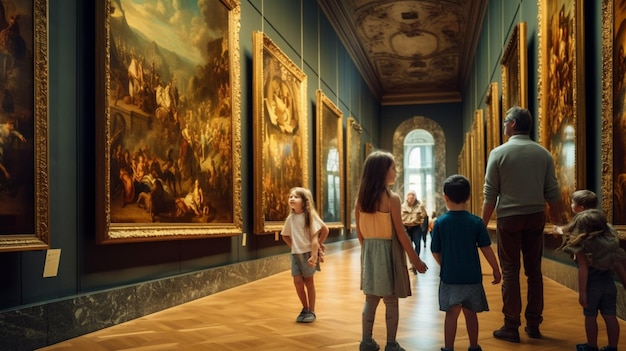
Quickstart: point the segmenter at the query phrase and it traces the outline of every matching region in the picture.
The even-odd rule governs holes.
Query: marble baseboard
[[[0,313],[0,351],[9,350],[13,351],[32,350],[50,345],[98,330],[125,322],[225,290],[251,282],[290,269],[290,254],[280,255],[223,266],[183,275],[71,297],[66,299],[51,301],[38,305],[25,307]],[[357,239],[327,244],[327,254],[359,246]]]

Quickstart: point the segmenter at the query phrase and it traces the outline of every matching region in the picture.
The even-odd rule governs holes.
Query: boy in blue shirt
[[[433,228],[431,248],[434,257],[441,267],[440,274],[439,298],[440,310],[446,311],[444,327],[445,346],[441,351],[453,351],[457,327],[457,320],[461,310],[464,315],[470,343],[469,351],[482,351],[478,343],[478,324],[477,313],[489,310],[485,292],[482,283],[482,275],[478,247],[492,268],[494,278],[491,284],[498,284],[502,278],[496,257],[491,247],[491,241],[486,227],[481,218],[468,212],[466,208],[466,203],[469,199],[471,186],[467,178],[461,175],[453,175],[446,179],[443,186],[444,198],[448,212],[438,218]]]

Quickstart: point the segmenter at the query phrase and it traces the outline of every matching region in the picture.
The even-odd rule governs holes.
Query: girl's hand
[[[312,255],[307,261],[308,265],[313,268],[314,267],[317,265],[318,257]]]
[[[420,259],[418,258],[417,264],[416,262],[413,262],[413,265],[418,272],[420,273],[424,273],[426,272],[428,268],[426,264]]]

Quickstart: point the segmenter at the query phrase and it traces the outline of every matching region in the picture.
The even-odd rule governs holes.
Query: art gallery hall
[[[443,194],[444,179],[460,173],[472,183],[466,210],[480,218],[483,208],[486,167],[491,150],[508,142],[505,117],[512,106],[526,107],[535,120],[529,136],[552,154],[562,207],[560,221],[551,221],[547,204],[541,265],[545,301],[539,339],[528,337],[523,313],[519,344],[494,338],[493,332],[504,324],[502,284],[493,284],[490,266],[481,253],[482,278],[490,310],[479,313],[478,344],[485,350],[572,350],[586,341],[585,320],[579,301],[579,270],[571,256],[559,249],[564,239],[555,227],[574,218],[569,205],[573,191],[586,188],[597,195],[598,205],[618,234],[620,247],[626,250],[626,58],[626,6],[623,0],[232,0],[175,1],[133,0],[0,0],[0,174],[0,340],[0,351],[125,350],[357,350],[361,341],[365,297],[361,288],[362,248],[358,239],[354,209],[366,157],[379,149],[394,156],[396,179],[388,188],[403,199],[413,190],[431,220],[448,212]],[[290,212],[289,193],[294,186],[309,189],[317,213],[329,228],[324,259],[314,276],[317,300],[313,323],[296,322],[302,307],[291,276],[292,252],[280,234]],[[407,350],[441,350],[444,346],[444,312],[439,309],[440,268],[431,251],[431,236],[418,254],[429,268],[424,274],[408,272],[412,295],[399,301],[400,318],[396,341]],[[618,323],[621,329],[620,349],[626,349],[626,289],[616,276]],[[379,303],[372,337],[385,349],[386,332],[384,303]],[[466,350],[470,345],[463,315],[459,316],[454,350]],[[498,250],[497,209],[486,225],[494,252]],[[598,347],[607,345],[607,328],[598,316]],[[523,268],[520,275],[523,308],[526,304],[527,283]]]

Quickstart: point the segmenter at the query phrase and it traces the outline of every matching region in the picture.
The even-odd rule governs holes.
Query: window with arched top
[[[433,156],[434,138],[429,132],[423,129],[416,129],[409,132],[404,139],[404,186],[405,192],[412,190],[416,191],[417,198],[428,209],[435,209],[434,182],[434,160]]]
[[[430,213],[434,211],[439,215],[446,211],[445,204],[441,191],[446,174],[446,159],[445,148],[446,140],[443,130],[439,124],[433,120],[425,117],[417,116],[404,121],[395,129],[393,137],[393,153],[395,158],[398,175],[394,190],[404,198],[409,189],[415,190],[418,195],[418,199],[426,205],[426,210]]]

